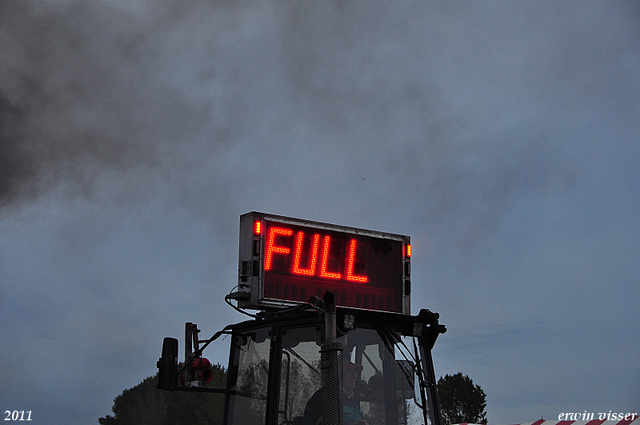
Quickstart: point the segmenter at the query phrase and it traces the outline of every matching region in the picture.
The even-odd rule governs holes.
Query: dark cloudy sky
[[[439,2],[307,1],[0,0],[0,374],[0,409],[32,410],[35,423],[93,424],[109,413],[116,395],[154,374],[163,336],[183,337],[184,321],[197,322],[205,335],[245,318],[225,305],[222,298],[236,283],[239,215],[253,210],[409,235],[414,243],[412,313],[424,307],[439,312],[448,331],[435,345],[436,375],[463,372],[486,391],[489,423],[498,425],[556,418],[562,412],[640,411],[640,71],[640,5],[634,1]],[[208,357],[226,363],[227,343],[220,343]]]

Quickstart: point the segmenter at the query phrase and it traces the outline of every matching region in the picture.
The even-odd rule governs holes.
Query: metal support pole
[[[421,337],[419,341],[421,361],[426,380],[426,387],[428,406],[429,418],[432,425],[443,425],[444,423],[441,414],[437,390],[436,378],[431,354],[431,350],[426,347],[426,342]]]
[[[192,353],[193,334],[193,330],[194,324],[188,321],[185,325],[185,364],[190,357]],[[190,384],[193,380],[193,369],[190,363],[186,368],[184,375],[184,386],[190,386]]]
[[[324,296],[325,324],[325,343],[320,350],[321,356],[321,373],[322,399],[321,410],[323,421],[323,425],[343,425],[343,402],[342,398],[343,388],[342,362],[343,352],[342,344],[336,342],[337,338],[336,323],[336,311],[334,295],[328,291]]]

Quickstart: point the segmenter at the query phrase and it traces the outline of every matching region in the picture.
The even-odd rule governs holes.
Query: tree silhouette
[[[454,375],[446,375],[438,380],[437,386],[442,416],[444,421],[447,425],[462,423],[462,422],[486,424],[486,395],[479,385],[474,385],[472,379],[462,373],[458,373]]]
[[[158,377],[156,373],[156,376],[146,378],[139,384],[131,389],[127,389],[114,399],[113,414],[97,420],[100,425],[196,425],[203,424],[212,425],[223,424],[224,394],[198,393],[178,391],[171,392],[157,389]],[[226,372],[222,366],[215,364],[212,368],[213,374],[213,380],[208,386],[215,388],[224,388],[226,384]]]

